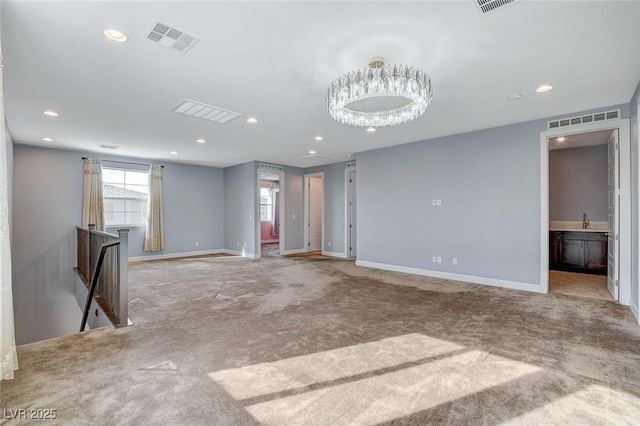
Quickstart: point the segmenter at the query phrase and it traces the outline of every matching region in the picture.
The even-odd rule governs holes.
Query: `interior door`
[[[353,258],[357,257],[357,223],[356,216],[357,218],[356,197],[356,171],[354,169],[348,173],[348,208],[348,242],[347,253],[349,258]]]
[[[309,240],[309,251],[320,251],[322,248],[322,200],[323,196],[322,191],[322,178],[313,176],[309,178],[309,222],[308,224],[309,228],[308,232]]]
[[[620,201],[619,178],[619,154],[618,131],[617,129],[613,131],[608,143],[608,231],[607,254],[607,287],[614,300],[619,300],[619,270],[618,265],[620,241],[619,240],[619,209]]]

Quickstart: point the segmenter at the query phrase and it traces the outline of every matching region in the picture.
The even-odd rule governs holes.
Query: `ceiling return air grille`
[[[516,0],[475,0],[477,6],[479,10],[482,14],[486,14],[511,3]]]
[[[107,149],[114,150],[118,149],[118,146],[105,144],[99,144],[98,147],[103,149]]]
[[[259,169],[264,171],[281,172],[284,170],[282,166],[273,165],[269,164],[261,163],[259,165]]]
[[[620,118],[620,110],[614,110],[605,112],[568,118],[559,120],[549,121],[548,124],[548,129],[554,129],[577,125],[610,120],[616,119]]]
[[[146,38],[161,45],[178,51],[184,54],[200,40],[200,37],[183,31],[164,23],[158,22],[153,22],[150,28],[145,34]]]
[[[241,114],[210,105],[205,104],[197,101],[186,99],[173,109],[172,111],[176,113],[219,123],[224,124],[242,115]]]

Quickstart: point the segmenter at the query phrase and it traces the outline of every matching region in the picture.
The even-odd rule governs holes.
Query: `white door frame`
[[[279,254],[283,255],[284,247],[285,225],[285,195],[284,197],[285,186],[284,171],[275,171],[258,169],[257,178],[256,204],[257,206],[255,216],[255,222],[257,242],[257,250],[256,257],[261,259],[261,232],[260,209],[260,195],[261,173],[265,172],[278,175],[279,179],[280,192],[279,201],[279,223],[280,227],[279,232]]]
[[[637,102],[637,117],[635,117],[636,125],[633,132],[638,140],[634,140],[636,147],[636,167],[640,167],[640,149],[637,148],[640,144],[640,128],[638,128],[640,121],[640,97]],[[640,283],[636,275],[636,282],[633,283],[637,289],[635,299],[630,302],[630,307],[638,323],[640,324],[640,287]],[[633,248],[635,252],[634,262],[636,269],[640,269],[640,251],[637,245]],[[640,196],[636,195],[635,204],[635,211],[640,213]],[[640,189],[640,172],[636,176],[636,189]],[[639,244],[638,239],[640,239],[640,233],[638,229],[635,228],[636,244]],[[640,224],[636,224],[637,227]]]
[[[618,259],[620,255],[619,249],[620,245],[618,237],[620,233],[619,225],[620,203],[619,187],[620,181],[620,157],[619,132],[616,128],[611,134],[607,141],[607,179],[608,183],[607,188],[607,209],[608,225],[606,258],[607,260],[607,288],[609,292],[616,301],[620,299],[619,276],[619,271],[620,263]],[[613,188],[613,220],[611,218],[611,192]],[[613,176],[613,184],[611,181],[611,176]],[[613,256],[613,262],[609,261]],[[613,165],[613,171],[610,169]]]
[[[346,258],[350,258],[349,241],[349,235],[350,237],[349,228],[350,221],[349,212],[349,194],[350,186],[349,177],[349,173],[353,171],[357,171],[356,167],[345,168],[345,179],[344,177],[345,185],[345,235],[344,252]]]
[[[325,189],[324,185],[325,183],[324,172],[316,172],[318,173],[303,174],[303,185],[304,187],[303,192],[304,194],[303,199],[304,205],[303,212],[304,241],[303,252],[309,252],[309,199],[309,178],[314,177],[321,177],[322,181],[322,199],[321,203],[322,211],[322,217],[321,248],[321,252],[324,253],[325,243]]]
[[[549,158],[548,139],[553,138],[602,130],[619,130],[620,155],[620,210],[619,214],[620,222],[620,254],[619,258],[620,284],[619,302],[624,305],[629,305],[630,301],[631,279],[631,163],[630,136],[630,119],[617,119],[600,122],[577,125],[540,132],[540,150],[541,214],[541,254],[540,287],[542,293],[548,293],[549,289],[548,275],[549,271]]]

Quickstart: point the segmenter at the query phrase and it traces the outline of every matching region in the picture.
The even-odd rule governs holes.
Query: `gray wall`
[[[72,269],[76,264],[76,242],[75,226],[81,223],[82,195],[82,162],[79,155],[64,151],[45,149],[16,145],[14,149],[14,203],[12,260],[13,264],[13,293],[17,344],[24,344],[78,331],[81,315],[80,310],[73,297],[74,273]]]
[[[608,221],[608,150],[607,145],[598,145],[578,148],[550,150],[549,155],[549,220],[554,221],[581,221],[585,212],[590,221]]]
[[[166,163],[163,172],[163,204],[165,243],[165,250],[157,252],[143,252],[144,245],[145,227],[131,227],[129,237],[129,257],[154,256],[166,254],[223,249],[224,233],[223,223],[224,211],[224,192],[223,169],[172,163]],[[139,159],[128,159],[120,157],[119,161],[141,162]],[[107,228],[107,232],[117,233],[116,228]],[[118,167],[127,166],[114,163],[104,163]],[[101,156],[105,160],[113,157]]]
[[[324,235],[324,251],[338,253],[346,255],[345,238],[345,174],[346,162],[341,162],[328,165],[305,169],[303,173],[307,174],[320,172],[324,172],[324,191],[323,195],[324,209],[323,213],[325,228],[323,231]]]
[[[256,243],[259,237],[256,232],[255,219],[259,209],[257,193],[258,189],[257,178],[257,166],[254,161],[230,167],[224,169],[224,249],[240,252],[244,249],[245,253],[252,255],[256,253]]]
[[[631,188],[632,198],[631,202],[632,214],[632,251],[631,292],[631,306],[635,311],[636,318],[640,321],[640,312],[637,311],[640,307],[640,276],[639,272],[640,256],[640,180],[639,168],[640,166],[640,133],[638,128],[639,122],[639,116],[638,103],[640,100],[640,83],[639,83],[633,96],[630,103],[631,145],[631,169],[632,179]]]
[[[285,177],[284,194],[285,200],[285,218],[284,222],[285,227],[284,250],[302,250],[304,245],[303,222],[303,178],[304,170],[299,168],[284,166]]]
[[[73,295],[75,277],[72,269],[76,264],[75,227],[81,223],[82,195],[82,157],[85,153],[48,149],[15,144],[14,163],[13,270],[14,305],[16,320],[16,340],[22,344],[76,332],[82,315]],[[163,175],[165,250],[147,255],[165,254],[222,248],[223,234],[222,220],[223,214],[223,171],[219,169],[166,163]],[[130,256],[145,255],[142,251],[144,228],[133,228],[130,237]],[[138,159],[116,158],[121,161],[142,161]],[[199,247],[194,246],[194,241],[199,241]],[[115,157],[100,156],[104,159]]]
[[[445,273],[469,275],[487,280],[502,280],[540,286],[540,133],[548,127],[545,119],[360,153],[357,157],[358,167],[358,261],[373,262],[400,267],[409,267]],[[604,109],[621,108],[623,117],[629,114],[629,105],[620,105]],[[432,207],[431,199],[442,199],[442,207]],[[442,256],[442,264],[432,263],[431,256]],[[454,257],[458,259],[458,265],[451,265]]]

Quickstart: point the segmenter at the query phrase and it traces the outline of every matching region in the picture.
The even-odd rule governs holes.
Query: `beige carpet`
[[[130,315],[136,326],[117,330],[107,328],[19,347],[20,368],[14,381],[2,382],[1,404],[5,414],[17,409],[56,409],[57,419],[46,424],[97,424],[106,425],[311,424],[315,425],[430,424],[472,425],[483,424],[559,425],[580,424],[638,424],[640,412],[640,330],[628,308],[609,301],[557,294],[541,295],[355,267],[352,261],[312,257],[247,260],[240,258],[204,258],[131,264]],[[30,424],[35,422],[4,419],[6,424]]]

